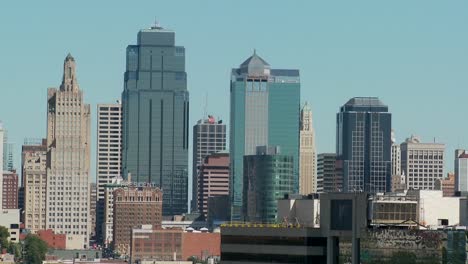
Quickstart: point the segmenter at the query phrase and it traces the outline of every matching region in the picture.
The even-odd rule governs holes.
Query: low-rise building
[[[55,234],[53,230],[51,229],[47,229],[49,230],[38,230],[37,233],[38,237],[45,242],[46,242],[49,248],[56,249],[65,250],[66,248],[67,235],[65,234]]]
[[[20,240],[20,210],[18,209],[4,209],[0,211],[0,226],[3,226],[7,228],[10,234],[8,240],[14,242],[19,242]]]

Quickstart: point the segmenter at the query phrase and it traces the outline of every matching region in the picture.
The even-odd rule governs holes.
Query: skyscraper
[[[400,144],[396,143],[396,140],[395,135],[393,129],[391,135],[392,143],[391,150],[392,170],[392,176],[400,175],[401,177],[401,153]]]
[[[8,135],[7,130],[4,130],[3,147],[3,170],[6,171],[12,171],[15,169],[14,162],[14,143],[9,142],[8,139]]]
[[[90,105],[83,102],[83,93],[79,88],[75,71],[76,65],[74,59],[69,53],[64,62],[62,83],[59,89],[53,88],[48,88],[47,159],[47,195],[46,224],[47,228],[54,229],[55,233],[67,234],[67,239],[80,243],[82,248],[87,248],[89,243],[90,227],[89,215],[90,211],[89,188],[90,178],[89,174],[90,152]]]
[[[342,162],[343,178],[343,187],[345,192],[352,191],[387,192],[391,189],[391,114],[388,111],[388,106],[384,105],[378,98],[372,97],[356,97],[349,100],[346,104],[341,107],[340,111],[337,115],[337,158],[338,162]]]
[[[293,160],[295,193],[298,191],[299,147],[300,89],[300,79],[298,70],[278,69],[271,69],[270,65],[255,53],[237,68],[232,70],[230,89],[230,145],[231,173],[230,190],[232,211],[231,216],[233,220],[240,220],[243,201],[243,191],[244,155],[256,155],[256,146],[280,146],[282,155],[292,156]]]
[[[97,177],[97,190],[96,213],[96,235],[98,240],[105,239],[103,235],[104,211],[105,201],[104,197],[105,191],[105,185],[112,183],[114,179],[121,177],[122,169],[122,108],[120,103],[114,104],[98,104],[97,109],[97,136],[98,140],[97,149],[96,173]]]
[[[46,195],[47,179],[46,175],[47,171],[47,165],[46,161],[47,157],[47,149],[46,138],[35,142],[32,140],[26,140],[22,148],[22,178],[25,196],[24,199],[24,209],[25,227],[34,234],[39,230],[46,230]]]
[[[417,137],[413,135],[400,145],[401,151],[401,159],[402,173],[406,175],[406,187],[410,189],[431,190],[435,190],[435,180],[444,178],[443,168],[444,170],[444,159],[445,145],[438,143],[424,143]]]
[[[198,167],[202,165],[205,157],[213,153],[222,151],[226,149],[226,125],[222,123],[222,120],[216,121],[214,117],[210,115],[207,119],[200,119],[193,128],[193,153],[192,184],[192,211],[198,210],[198,199],[197,195],[199,191],[197,189],[199,185],[198,180],[199,171]]]
[[[455,191],[461,192],[465,195],[466,194],[468,194],[468,154],[466,150],[458,149],[456,150],[455,151]]]
[[[317,192],[317,165],[315,143],[315,133],[313,128],[312,119],[312,112],[307,101],[301,110],[300,119],[300,154],[299,159],[300,163],[299,178],[299,193],[305,195]]]
[[[185,69],[185,49],[181,46],[175,46],[175,32],[156,25],[148,29],[143,29],[138,34],[137,45],[131,45],[127,46],[126,69],[124,80],[124,90],[122,94],[123,120],[123,176],[126,180],[128,173],[132,173],[132,179],[137,182],[149,182],[160,186],[164,194],[163,199],[163,215],[173,215],[186,213],[188,208],[188,148],[189,94],[187,90],[187,81]]]

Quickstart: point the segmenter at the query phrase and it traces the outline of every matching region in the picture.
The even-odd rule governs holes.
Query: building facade
[[[265,147],[258,146],[256,155],[248,155],[244,156],[243,213],[243,220],[253,222],[262,222],[269,223],[277,221],[277,200],[283,198],[285,194],[290,194],[294,193],[294,160],[293,156],[280,154],[280,150],[278,146],[274,147],[263,146]]]
[[[114,249],[122,255],[127,255],[130,253],[131,231],[133,227],[140,225],[152,225],[156,227],[161,227],[162,219],[162,212],[163,194],[159,188],[149,187],[127,187],[116,189],[113,194],[114,204],[113,215],[114,225],[113,232],[114,230],[113,239]]]
[[[4,171],[2,177],[3,184],[2,189],[2,201],[3,205],[2,208],[5,209],[18,209],[18,189],[19,191],[18,176],[15,170],[11,171]]]
[[[151,183],[161,187],[164,191],[163,214],[168,215],[182,214],[188,212],[188,184],[189,94],[187,90],[187,75],[185,71],[185,50],[183,46],[175,46],[175,32],[156,25],[148,29],[139,31],[137,45],[128,45],[126,56],[126,70],[124,78],[124,90],[122,94],[123,120],[123,156],[122,165],[124,180],[130,172],[133,176],[134,181],[142,183]]]
[[[115,190],[119,188],[123,188],[128,186],[127,182],[123,182],[122,178],[117,178],[112,180],[112,183],[106,184],[104,187],[104,219],[102,225],[102,229],[101,240],[106,248],[112,244],[113,240],[113,230],[114,222],[113,217],[114,205],[114,201],[113,194]]]
[[[222,123],[222,120],[216,121],[213,116],[209,115],[207,119],[200,119],[193,128],[193,150],[192,187],[192,204],[191,202],[192,211],[199,209],[198,202],[198,196],[199,191],[198,188],[199,184],[198,180],[199,170],[198,168],[203,164],[205,157],[213,153],[214,153],[226,150],[226,125]]]
[[[445,197],[451,197],[456,195],[455,173],[448,173],[446,178],[442,179],[436,179],[435,184],[435,190],[442,190],[444,198]]]
[[[317,162],[316,158],[315,137],[315,133],[313,128],[312,117],[312,112],[306,101],[304,106],[302,107],[300,115],[300,140],[299,173],[299,193],[305,195],[317,192]]]
[[[198,203],[199,209],[198,211],[206,217],[208,213],[208,201],[210,197],[229,195],[229,161],[230,163],[229,153],[214,153],[204,157],[203,163],[199,166],[198,189]]]
[[[256,146],[280,146],[283,155],[293,156],[295,193],[298,191],[299,161],[299,132],[300,108],[300,83],[299,70],[281,69],[271,69],[270,65],[255,53],[237,68],[232,70],[230,88],[230,161],[231,169],[230,193],[231,199],[231,216],[233,220],[241,220],[243,200],[243,193],[244,155],[256,155]]]
[[[97,208],[97,187],[96,183],[90,183],[90,214],[89,214],[91,225],[90,239],[94,242],[96,241],[96,232],[97,224],[96,220],[97,212],[96,214]]]
[[[393,129],[392,132],[392,138],[391,155],[392,167],[392,171],[391,169],[392,176],[397,175],[401,175],[401,153],[400,144],[396,143],[396,140]]]
[[[373,193],[390,191],[391,187],[391,113],[388,112],[388,106],[384,105],[378,98],[372,97],[356,97],[349,100],[346,104],[341,107],[340,111],[337,115],[337,160],[342,161],[343,177],[343,189],[345,192],[352,191],[368,191]]]
[[[455,150],[455,190],[462,193],[467,194],[468,192],[468,153],[464,150],[459,149]]]
[[[121,176],[122,168],[122,107],[120,103],[116,103],[114,104],[98,104],[97,109],[97,137],[98,139],[96,161],[97,192],[96,213],[96,236],[98,241],[102,242],[103,230],[105,203],[104,199],[105,185],[112,183],[112,180]]]
[[[14,143],[9,142],[8,139],[8,134],[7,130],[4,130],[3,147],[3,171],[12,171],[15,169],[14,162]]]
[[[24,218],[25,228],[32,233],[35,233],[39,230],[46,230],[46,209],[47,173],[47,146],[46,139],[34,141],[26,140],[24,145],[22,147],[22,179],[24,190]]]
[[[76,65],[74,59],[69,53],[64,62],[62,83],[59,89],[53,88],[48,88],[47,145],[47,182],[46,205],[46,229],[52,229],[59,234],[66,234],[81,244],[81,248],[88,248],[91,228],[90,217],[90,192],[89,188],[90,178],[89,172],[90,160],[90,105],[84,103],[83,94],[78,85],[76,73]]]
[[[335,172],[337,172],[336,167],[336,162],[337,162],[335,153],[320,153],[317,157],[317,172],[318,186],[317,191],[318,193],[325,192],[338,192],[342,191],[343,187],[343,182],[342,177]]]
[[[401,157],[402,173],[406,175],[406,187],[410,189],[431,190],[435,190],[435,183],[436,179],[444,179],[444,159],[445,145],[438,143],[422,143],[419,138],[415,136],[412,136],[401,144]]]

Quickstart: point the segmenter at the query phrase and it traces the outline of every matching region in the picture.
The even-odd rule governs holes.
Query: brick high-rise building
[[[435,189],[438,190],[442,190],[444,198],[445,197],[451,197],[455,196],[456,192],[455,183],[455,174],[453,173],[448,173],[447,176],[447,178],[441,179],[436,179],[435,182]]]
[[[199,209],[198,202],[199,198],[197,196],[199,192],[198,188],[200,184],[198,183],[199,168],[202,164],[206,156],[226,149],[226,125],[222,123],[222,120],[216,121],[213,116],[209,115],[207,119],[200,119],[193,128],[193,152],[192,185],[192,201],[191,206],[192,211]]]
[[[47,147],[48,151],[47,156],[47,192],[46,225],[47,229],[52,229],[58,234],[67,234],[67,242],[73,240],[76,245],[81,244],[80,248],[88,248],[91,228],[90,217],[90,192],[89,188],[90,178],[89,172],[90,160],[90,105],[84,103],[83,94],[78,85],[75,67],[75,60],[69,53],[64,62],[62,83],[59,89],[53,88],[48,89]]]
[[[115,190],[113,195],[114,203],[113,217],[114,223],[114,234],[113,236],[114,250],[118,251],[121,255],[128,255],[130,252],[131,232],[132,228],[138,225],[145,225],[149,224],[159,228],[162,223],[162,202],[163,196],[162,192],[159,188],[151,187],[127,187],[125,188],[119,188]]]
[[[18,176],[15,170],[11,171],[4,171],[2,177],[3,184],[2,189],[2,202],[3,206],[1,207],[4,209],[18,209]]]
[[[39,230],[46,230],[46,190],[47,186],[46,173],[47,148],[46,139],[40,139],[36,140],[26,139],[22,148],[22,181],[24,189],[24,218],[25,228],[34,234]]]
[[[200,213],[207,217],[208,209],[208,203],[209,197],[220,196],[225,195],[229,195],[229,164],[230,162],[229,153],[214,153],[205,157],[203,163],[199,166],[198,187],[198,204]]]
[[[105,209],[105,184],[111,184],[114,179],[121,177],[122,163],[122,159],[121,155],[122,151],[122,108],[120,103],[114,104],[98,104],[97,109],[97,137],[98,143],[96,147],[97,151],[96,159],[97,191],[96,214],[96,232],[97,240],[101,242],[105,240],[106,236],[103,232],[105,217],[104,213]]]

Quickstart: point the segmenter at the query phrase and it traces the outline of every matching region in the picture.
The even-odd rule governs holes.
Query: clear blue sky
[[[201,118],[206,94],[208,94],[208,112],[229,121],[229,78],[231,68],[236,67],[252,53],[253,49],[275,68],[300,68],[302,87],[302,100],[310,102],[314,115],[318,152],[332,152],[335,148],[335,116],[340,106],[353,96],[379,96],[390,108],[398,141],[402,141],[412,133],[419,135],[426,141],[436,140],[447,144],[446,166],[449,171],[453,166],[453,150],[457,147],[468,148],[467,98],[468,94],[468,1],[431,1],[427,0],[361,1],[243,1],[154,1],[6,1],[0,5],[0,117],[16,145],[16,166],[20,165],[20,147],[25,137],[46,137],[46,99],[48,87],[57,87],[61,81],[63,60],[69,51],[76,59],[79,85],[85,92],[85,100],[92,105],[93,154],[95,150],[95,125],[96,103],[113,102],[121,97],[126,46],[135,43],[138,30],[149,27],[156,17],[163,26],[176,31],[176,44],[185,46],[191,106],[191,125]],[[95,175],[94,166],[90,174]]]

